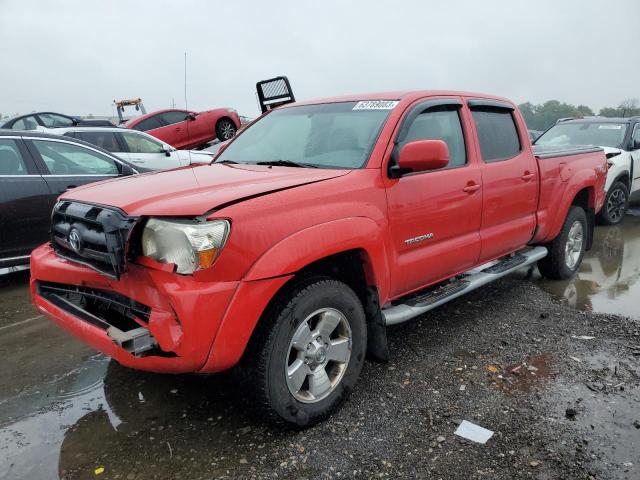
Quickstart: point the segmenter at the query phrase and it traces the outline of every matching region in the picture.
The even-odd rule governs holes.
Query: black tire
[[[616,225],[622,222],[629,205],[629,194],[627,186],[622,181],[617,181],[612,184],[607,193],[603,207],[596,217],[600,225]]]
[[[285,423],[302,427],[308,427],[328,417],[342,405],[357,382],[366,353],[367,331],[365,315],[362,304],[352,289],[345,284],[327,277],[312,277],[297,283],[286,289],[265,312],[248,346],[238,370],[246,387],[251,390],[260,413],[275,423]],[[340,378],[325,396],[308,404],[295,397],[288,386],[286,370],[291,361],[291,341],[305,320],[320,309],[330,309],[342,312],[350,327],[351,349],[348,361],[342,363],[343,371]],[[304,355],[308,347],[297,354]],[[332,362],[328,361],[327,372]],[[304,381],[309,382],[311,375]]]
[[[222,142],[229,140],[235,136],[237,130],[236,126],[230,119],[226,118],[221,118],[216,124],[215,129],[217,138]]]
[[[544,258],[538,261],[538,267],[542,275],[547,278],[557,280],[570,278],[577,272],[581,264],[587,244],[588,224],[585,210],[577,206],[572,206],[569,211],[562,228],[558,236],[553,241],[546,245],[549,251],[548,255]],[[582,238],[579,251],[573,250],[571,254],[577,253],[575,262],[568,260],[567,245],[569,238],[569,234],[575,223],[580,223],[582,230]]]

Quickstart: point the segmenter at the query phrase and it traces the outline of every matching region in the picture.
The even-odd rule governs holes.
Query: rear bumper
[[[149,371],[170,373],[213,372],[234,366],[241,356],[252,331],[268,301],[286,279],[272,279],[254,282],[241,282],[237,281],[202,283],[188,277],[131,264],[119,280],[111,279],[89,268],[58,257],[49,245],[42,245],[33,251],[31,258],[31,292],[36,308],[51,320],[83,341],[126,366]],[[134,355],[118,344],[101,322],[92,322],[62,304],[40,294],[39,287],[43,282],[91,289],[124,297],[149,308],[149,315],[137,323],[148,330],[157,347],[140,355]],[[247,303],[247,294],[251,300]]]

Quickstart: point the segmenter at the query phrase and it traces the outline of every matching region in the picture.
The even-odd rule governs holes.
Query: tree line
[[[554,100],[550,100],[542,104],[534,104],[527,102],[519,105],[519,108],[529,129],[544,131],[555,123],[560,118],[572,117],[591,116],[596,115],[592,109],[585,105],[574,105]],[[605,107],[600,110],[597,115],[607,117],[628,117],[640,115],[640,100],[634,98],[622,101],[617,107]]]

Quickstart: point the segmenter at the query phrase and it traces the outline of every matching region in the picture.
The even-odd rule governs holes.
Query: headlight
[[[162,263],[172,263],[176,265],[176,272],[182,274],[190,274],[197,270],[210,267],[218,256],[226,241],[230,230],[230,223],[226,220],[216,220],[208,222],[197,223],[192,221],[169,221],[152,218],[147,221],[142,236],[142,249],[143,255],[148,256]]]

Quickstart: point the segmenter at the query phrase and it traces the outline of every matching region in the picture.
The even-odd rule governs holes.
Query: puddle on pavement
[[[627,215],[622,225],[609,227],[597,226],[592,250],[586,253],[578,275],[567,281],[558,281],[538,280],[543,289],[562,299],[565,303],[580,310],[618,314],[640,319],[640,217]]]
[[[190,471],[205,471],[213,477],[224,474],[232,458],[236,465],[239,457],[248,458],[265,452],[269,438],[279,434],[251,416],[244,400],[229,375],[204,376],[151,374],[127,369],[101,355],[95,355],[75,370],[45,385],[40,385],[0,404],[0,478],[22,479],[95,478],[94,469],[103,465],[107,470],[101,478],[148,478],[145,469],[154,468],[157,478],[175,478],[185,467]]]
[[[577,449],[584,449],[590,451],[600,459],[600,463],[607,466],[609,478],[637,478],[638,456],[640,449],[640,425],[638,415],[640,408],[640,390],[636,385],[637,372],[634,364],[617,355],[604,351],[595,351],[589,354],[581,354],[581,360],[590,369],[590,380],[583,383],[577,383],[565,374],[555,376],[546,390],[546,402],[554,407],[549,415],[557,421],[564,422],[568,419],[576,432],[574,436]],[[567,415],[567,409],[572,411],[572,415]]]
[[[23,271],[5,275],[0,275],[0,328],[4,327],[13,323],[19,321],[39,315],[32,303],[30,293],[28,286],[29,271]]]

